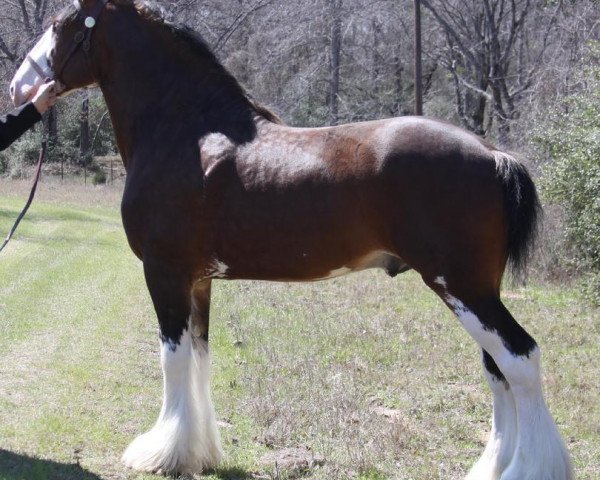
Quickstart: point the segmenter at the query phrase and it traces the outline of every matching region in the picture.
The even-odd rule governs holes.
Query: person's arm
[[[28,102],[15,110],[4,117],[0,117],[0,150],[4,150],[42,118],[35,106],[32,102]]]
[[[56,102],[56,93],[54,87],[54,81],[41,86],[31,101],[16,109],[4,117],[0,117],[0,151],[5,149],[36,123],[42,119],[41,115]]]

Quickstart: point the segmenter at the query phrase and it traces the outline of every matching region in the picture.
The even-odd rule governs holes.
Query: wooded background
[[[171,0],[158,3],[167,18],[198,30],[224,63],[256,99],[271,106],[291,125],[316,126],[408,114],[413,112],[414,91],[413,72],[413,0]],[[562,99],[583,88],[578,74],[589,60],[585,55],[591,41],[599,38],[600,5],[597,1],[471,0],[422,0],[423,20],[423,58],[425,114],[449,119],[478,134],[487,136],[506,146],[520,145],[530,135],[533,124],[543,121],[549,109],[561,103]],[[62,0],[1,0],[0,29],[0,68],[3,110],[9,109],[8,83],[26,53],[44,31],[53,15],[67,3]],[[85,119],[88,107],[80,95],[62,101],[48,121],[52,135],[59,133],[58,142],[76,139],[62,137],[79,124],[63,126],[62,117],[71,124],[78,119],[75,110]],[[105,109],[101,102],[96,100],[91,107],[89,128],[93,130]]]
[[[555,270],[572,268],[600,271],[600,101],[599,74],[600,2],[594,0],[422,0],[422,18],[424,114],[449,120],[485,137],[504,148],[521,152],[543,187],[545,202],[559,205],[558,230],[565,233],[554,249],[569,252],[569,267],[555,259]],[[257,101],[268,105],[292,126],[318,126],[412,114],[414,102],[413,0],[165,0],[156,4],[168,19],[197,29],[221,60]],[[44,128],[51,142],[50,161],[61,161],[74,165],[90,165],[95,156],[117,154],[109,119],[99,90],[88,90],[65,98],[46,116]],[[63,0],[0,0],[0,109],[7,112],[11,107],[7,92],[10,79],[28,51],[43,32],[54,14],[68,3]],[[0,172],[15,177],[22,175],[22,167],[36,158],[41,128],[34,134],[26,137],[0,156]]]

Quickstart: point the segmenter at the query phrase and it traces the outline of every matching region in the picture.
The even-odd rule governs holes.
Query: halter
[[[90,14],[87,15],[80,0],[75,0],[74,4],[78,11],[78,15],[84,17],[84,29],[76,33],[74,37],[74,42],[67,55],[62,62],[59,69],[56,71],[47,72],[28,54],[26,58],[38,75],[46,81],[54,79],[64,85],[60,78],[68,62],[78,49],[81,47],[85,54],[91,74],[90,43],[92,30],[96,23],[105,6],[109,0],[99,0]],[[33,200],[41,172],[41,168],[44,158],[47,145],[45,139],[42,143],[30,194],[27,202],[4,241],[0,246],[0,253],[11,239],[17,228],[20,222],[28,210]]]
[[[26,58],[36,72],[45,80],[56,80],[64,86],[66,85],[61,79],[63,73],[69,61],[77,51],[81,47],[86,57],[89,69],[91,74],[91,60],[90,56],[91,40],[92,33],[97,21],[109,0],[99,0],[95,5],[91,12],[86,12],[84,8],[81,0],[74,0],[74,5],[78,11],[78,16],[84,17],[84,28],[74,35],[73,42],[69,51],[57,68],[50,72],[45,72],[43,68],[28,54]]]

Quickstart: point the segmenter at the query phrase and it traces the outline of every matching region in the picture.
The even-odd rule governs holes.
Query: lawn
[[[392,280],[381,272],[372,271],[323,282],[304,284],[214,281],[211,317],[211,340],[213,360],[213,394],[227,458],[221,470],[199,477],[206,480],[273,479],[449,480],[462,478],[482,450],[490,427],[491,397],[483,380],[476,346],[435,295],[411,271]],[[141,265],[128,248],[119,217],[119,187],[94,187],[71,183],[62,187],[48,178],[11,244],[0,256],[0,480],[38,480],[161,479],[128,471],[118,461],[129,441],[152,425],[160,409],[162,390],[156,320],[144,282]],[[525,288],[507,287],[504,302],[542,347],[546,398],[571,452],[579,480],[600,479],[600,312],[581,301],[576,286],[548,285],[533,281]],[[0,184],[0,237],[5,235],[25,200],[27,184],[2,180]],[[310,466],[303,470],[283,467],[277,453],[286,448],[302,448]]]

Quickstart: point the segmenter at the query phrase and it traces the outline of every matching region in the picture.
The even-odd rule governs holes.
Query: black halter
[[[28,54],[27,59],[36,72],[46,81],[54,79],[64,85],[60,78],[68,62],[77,50],[81,47],[85,54],[91,74],[90,43],[93,28],[96,24],[98,18],[109,0],[99,0],[90,14],[87,15],[80,0],[75,0],[74,3],[78,11],[78,15],[84,18],[84,29],[76,33],[73,44],[67,55],[60,65],[60,68],[51,72],[47,72]],[[42,145],[30,194],[27,202],[4,241],[0,246],[0,253],[11,239],[17,228],[20,222],[28,210],[33,200],[41,172],[41,168],[44,158],[46,150],[46,141],[44,140]]]
[[[68,63],[80,47],[85,55],[91,74],[91,63],[90,54],[92,33],[97,21],[109,0],[98,0],[91,12],[86,12],[81,0],[75,0],[74,4],[78,11],[78,16],[84,19],[84,28],[74,35],[73,42],[67,54],[55,69],[54,67],[51,72],[45,72],[43,68],[28,54],[27,59],[36,72],[45,80],[55,80],[66,86],[61,78]]]

